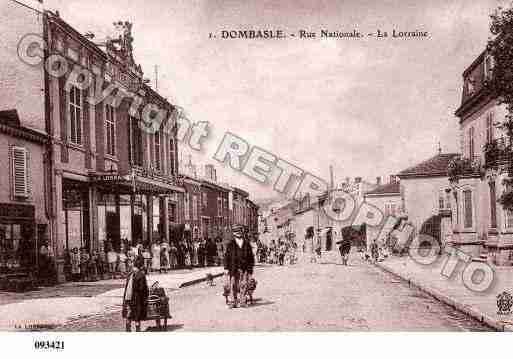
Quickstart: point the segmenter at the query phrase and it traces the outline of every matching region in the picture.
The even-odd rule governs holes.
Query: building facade
[[[37,66],[19,61],[15,64],[6,61],[0,84],[13,88],[11,93],[20,95],[20,119],[26,117],[25,125],[49,136],[47,170],[45,180],[48,181],[50,203],[48,233],[51,248],[56,257],[59,281],[65,280],[68,253],[75,248],[83,248],[92,253],[139,244],[148,245],[153,241],[169,241],[169,220],[179,221],[178,217],[169,213],[169,209],[178,204],[179,193],[183,192],[177,177],[178,164],[176,135],[172,128],[174,106],[145,83],[142,70],[134,61],[132,44],[131,23],[119,22],[114,30],[120,37],[108,41],[100,47],[78,32],[55,13],[35,10],[9,1],[1,13],[16,22],[16,30],[2,36],[12,57],[16,58],[18,49],[17,45],[26,33],[39,34],[44,43],[43,64]],[[0,106],[4,107],[17,100],[10,96],[0,100]],[[16,83],[8,76],[12,73],[16,73]],[[143,122],[148,116],[155,121]]]
[[[487,86],[487,82],[491,79],[494,59],[484,50],[463,73],[463,84],[461,104],[456,112],[460,126],[460,142],[462,157],[451,165],[451,188],[453,192],[452,203],[454,209],[452,225],[453,226],[452,243],[475,257],[499,265],[511,265],[513,261],[513,212],[504,209],[497,201],[505,190],[504,179],[508,176],[505,134],[496,125],[504,121],[507,112],[504,105],[500,105]]]
[[[437,239],[443,244],[451,243],[451,190],[449,183],[448,167],[451,162],[459,157],[459,154],[453,153],[446,154],[440,153],[429,159],[402,171],[397,175],[400,179],[400,185],[402,204],[407,221],[412,226],[415,232],[410,235],[423,234],[429,235]]]
[[[48,190],[48,184],[45,180],[46,165],[48,161],[47,150],[48,136],[22,126],[16,110],[0,111],[0,166],[4,169],[0,174],[0,282],[3,277],[15,272],[40,273],[38,259],[39,248],[48,242],[49,213]]]

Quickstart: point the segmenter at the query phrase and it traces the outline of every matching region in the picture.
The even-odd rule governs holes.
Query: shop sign
[[[21,218],[34,218],[35,214],[35,210],[34,206],[28,205],[13,204],[5,203],[0,203],[0,217]]]

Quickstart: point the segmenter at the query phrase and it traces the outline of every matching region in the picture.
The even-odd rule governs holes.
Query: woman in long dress
[[[160,259],[161,255],[161,249],[160,245],[156,242],[155,242],[152,247],[152,262],[151,267],[153,271],[160,271],[161,267],[161,263]]]
[[[147,305],[149,293],[146,277],[144,273],[144,261],[142,257],[138,257],[135,261],[131,274],[127,278],[123,298],[123,304],[122,317],[126,319],[126,331],[131,331],[131,325],[132,321],[135,321],[136,331],[140,331],[141,327],[140,322],[146,319],[147,311]]]

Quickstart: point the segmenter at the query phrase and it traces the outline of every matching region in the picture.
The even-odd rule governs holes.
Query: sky
[[[436,155],[439,141],[444,152],[459,152],[458,119],[453,115],[461,100],[462,72],[483,51],[489,36],[489,14],[498,6],[510,3],[496,0],[465,1],[393,1],[339,0],[301,1],[174,0],[117,1],[103,0],[44,0],[48,10],[59,10],[61,17],[81,32],[92,31],[98,41],[114,33],[113,21],[127,20],[133,23],[134,53],[136,61],[142,65],[146,77],[154,81],[154,66],[159,68],[159,92],[173,103],[182,107],[193,122],[209,121],[212,134],[204,143],[205,151],[198,153],[184,146],[183,153],[191,153],[195,162],[201,165],[212,163],[217,166],[219,179],[247,189],[255,199],[276,196],[271,184],[262,185],[230,168],[221,166],[212,157],[227,130],[291,163],[322,178],[329,179],[329,166],[333,165],[336,183],[347,177],[361,176],[373,182],[376,176],[387,176]],[[243,30],[248,29],[282,29],[287,32],[331,30],[368,32],[426,30],[430,37],[423,39],[321,39],[303,40],[292,38],[279,40],[209,39],[209,32],[219,34],[221,30]]]

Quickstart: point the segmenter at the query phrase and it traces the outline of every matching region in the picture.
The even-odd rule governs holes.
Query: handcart
[[[169,297],[167,297],[164,288],[160,287],[159,282],[155,282],[150,288],[147,306],[147,311],[146,320],[155,320],[158,330],[167,330],[167,320],[171,318],[169,306]],[[162,318],[164,322],[162,327],[161,323]]]

